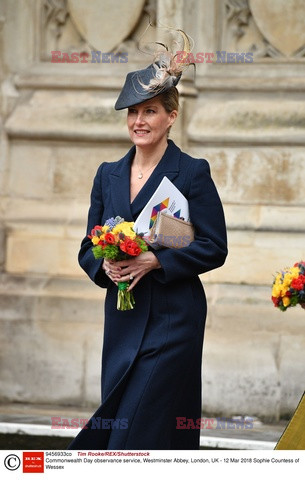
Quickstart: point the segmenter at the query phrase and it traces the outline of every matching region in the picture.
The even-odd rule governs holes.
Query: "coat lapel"
[[[161,160],[130,206],[130,166],[135,153],[135,147],[132,147],[123,159],[118,163],[113,171],[110,175],[111,193],[112,201],[115,215],[119,215],[128,221],[135,220],[155,191],[164,177],[167,176],[172,181],[176,178],[179,172],[180,157],[181,151],[170,139],[167,148]]]
[[[170,139],[168,142],[168,146],[161,160],[149,178],[136,197],[131,205],[131,210],[134,218],[136,218],[145,206],[152,196],[161,182],[165,175],[172,181],[176,178],[179,172],[180,156],[181,151]]]
[[[132,147],[122,160],[116,164],[115,168],[109,176],[111,193],[111,197],[112,203],[114,210],[113,215],[116,216],[117,215],[123,217],[127,221],[133,221],[130,205],[130,170],[131,162],[134,156],[135,152],[135,147]]]

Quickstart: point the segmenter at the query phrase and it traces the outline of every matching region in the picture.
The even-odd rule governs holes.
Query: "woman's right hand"
[[[104,259],[104,260],[102,264],[102,268],[105,272],[108,277],[117,285],[120,278],[120,276],[121,268],[116,266],[116,261],[112,260]]]

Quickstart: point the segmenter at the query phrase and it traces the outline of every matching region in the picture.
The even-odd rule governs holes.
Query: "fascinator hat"
[[[175,55],[171,53],[166,45],[157,42],[157,45],[163,47],[161,51],[156,52],[153,63],[146,68],[128,73],[123,87],[115,104],[115,110],[121,110],[139,104],[153,98],[162,93],[164,93],[172,87],[176,86],[181,78],[183,70],[189,65],[187,58],[190,51],[190,41],[187,35],[181,30],[177,30],[183,38],[183,46],[181,51]]]

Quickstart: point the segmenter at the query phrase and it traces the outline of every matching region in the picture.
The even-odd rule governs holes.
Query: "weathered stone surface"
[[[4,228],[0,227],[0,272],[2,271],[4,266],[5,260],[5,235]]]
[[[48,324],[33,323],[26,320],[21,320],[8,325],[5,321],[1,321],[1,341],[2,347],[1,352],[2,376],[1,381],[2,401],[9,399],[15,401],[19,401],[35,403],[44,402],[49,398],[51,402],[70,403],[75,398],[81,399],[82,360],[83,354],[83,345],[78,342],[82,331],[74,325],[71,331],[71,325],[61,322],[56,322]],[[14,343],[6,341],[5,335],[9,330],[14,339]],[[18,344],[18,356],[16,356],[16,348]],[[78,345],[77,352],[74,344]]]
[[[119,148],[114,145],[107,146],[103,145],[93,146],[81,146],[76,145],[73,147],[69,146],[65,147],[57,147],[54,152],[54,177],[53,192],[56,197],[64,198],[68,197],[73,198],[87,198],[88,201],[92,186],[94,177],[98,168],[101,163],[117,161],[126,154],[126,146]]]
[[[19,273],[32,272],[37,274],[54,272],[52,274],[67,275],[80,275],[81,271],[77,259],[81,240],[86,234],[85,227],[44,223],[37,223],[9,224],[7,232],[6,251],[6,271],[13,273]]]
[[[274,419],[279,417],[280,411],[280,387],[279,376],[271,348],[273,341],[272,334],[255,333],[251,335],[237,332],[233,335],[227,330],[223,329],[219,330],[214,330],[207,330],[206,335],[203,362],[203,411],[212,412],[216,415],[242,415],[257,416]]]
[[[11,72],[14,73],[21,69],[27,68],[29,64],[33,62],[35,57],[34,51],[35,49],[35,42],[34,38],[35,32],[35,24],[37,19],[33,13],[33,8],[35,12],[35,3],[31,0],[25,0],[23,4],[22,12],[16,13],[20,7],[18,0],[1,2],[1,16],[3,20],[3,33],[1,36],[3,42],[1,52],[5,69],[5,76],[8,77]],[[16,32],[18,32],[20,36],[18,41],[16,41]],[[18,43],[18,49],[16,47]]]
[[[297,99],[292,100],[288,99],[283,103],[269,98],[252,100],[219,98],[216,94],[213,99],[198,102],[197,108],[188,125],[188,134],[190,141],[195,142],[215,143],[227,142],[229,145],[233,143],[238,144],[272,145],[276,144],[285,145],[292,141],[296,144],[303,144],[305,121],[305,105]],[[276,159],[270,159],[272,165]],[[234,170],[230,170],[233,175]]]
[[[43,148],[33,143],[29,149],[26,144],[22,143],[14,146],[11,150],[11,158],[9,178],[9,188],[10,194],[14,197],[29,198],[34,198],[38,199],[42,198],[49,197],[52,190],[53,179],[52,148],[48,147]]]
[[[256,232],[252,230],[232,230],[228,232],[229,252],[225,265],[220,269],[205,274],[202,278],[214,282],[227,282],[239,284],[262,284],[266,285],[273,283],[273,275],[281,268],[292,265],[297,261],[302,260],[305,256],[304,234],[293,232],[289,233],[267,232]]]
[[[62,139],[71,141],[88,140],[113,140],[113,135],[122,140],[128,140],[128,134],[125,125],[126,112],[119,112],[114,110],[115,97],[109,98],[103,98],[99,92],[91,91],[87,92],[59,91],[37,90],[25,104],[19,104],[5,124],[6,131],[12,137],[23,137],[36,138],[47,137],[51,139]]]
[[[33,235],[25,238],[20,235],[15,237],[8,237],[7,244],[6,271],[13,273],[47,273],[51,275],[75,275],[79,274],[79,267],[77,263],[77,257],[80,245],[79,238],[73,240],[65,238],[65,235],[55,238],[44,237],[43,241]]]
[[[261,31],[271,44],[287,56],[291,55],[305,45],[305,23],[303,13],[304,5],[302,0],[290,0],[290,3],[283,0],[269,0],[269,3],[262,0],[249,0],[249,4],[253,15]]]
[[[118,6],[111,0],[91,0],[90,3],[85,3],[81,0],[68,0],[69,11],[74,23],[81,34],[89,43],[95,49],[104,52],[110,52],[123,41],[134,28],[140,16],[145,0],[129,0],[128,3],[121,3],[118,12]],[[96,13],[102,11],[102,27],[101,24],[101,16]],[[112,28],[115,23],[116,27]]]
[[[53,144],[46,145],[42,142],[14,142],[11,147],[11,165],[9,175],[9,189],[14,201],[21,197],[24,201],[35,199],[36,209],[40,204],[40,200],[55,201],[60,198],[59,208],[64,208],[65,203],[63,199],[69,198],[75,201],[81,199],[86,200],[87,208],[94,176],[98,167],[103,162],[109,162],[116,161],[126,154],[126,146],[118,148],[113,145],[107,146],[99,144],[90,145],[86,144],[61,145]],[[53,214],[50,208],[47,217]],[[128,144],[127,148],[132,146]]]
[[[49,282],[46,277],[37,277],[31,281],[23,277],[3,276],[0,288],[0,338],[1,344],[0,359],[2,367],[2,373],[0,381],[1,389],[1,401],[14,401],[34,403],[42,403],[96,405],[100,402],[100,363],[103,321],[103,291],[85,280],[76,281],[60,279]]]
[[[281,411],[282,415],[289,415],[295,410],[300,399],[304,391],[304,384],[303,380],[304,376],[305,352],[305,345],[304,326],[298,330],[300,331],[295,331],[294,334],[290,334],[289,326],[286,331],[281,333],[280,348],[278,358],[281,387]]]
[[[283,312],[273,306],[271,299],[271,284],[267,286],[227,284],[219,284],[206,284],[205,286],[209,307],[208,316],[209,320],[208,327],[214,329],[224,329],[234,336],[236,332],[245,332],[250,335],[259,332],[273,333],[278,338],[293,335],[305,335],[305,331],[304,312],[300,306],[295,307]]]
[[[234,230],[242,230],[269,231],[279,232],[277,234],[284,236],[287,232],[292,233],[294,232],[299,233],[305,231],[305,224],[299,221],[305,214],[305,210],[304,206],[259,205],[225,204],[225,210],[226,222],[229,229]]]
[[[303,147],[295,147],[288,149],[284,147],[251,147],[243,148],[199,146],[193,146],[191,150],[195,157],[204,158],[209,161],[212,174],[218,187],[223,201],[228,204],[245,205],[251,208],[255,205],[267,206],[272,209],[274,205],[285,206],[305,206],[305,201],[302,192],[302,186],[305,180],[305,172],[303,168],[305,156]],[[205,127],[201,131],[206,132]],[[286,219],[283,218],[283,226]]]
[[[83,201],[72,198],[66,198],[64,203],[60,198],[48,199],[50,198],[40,199],[39,201],[29,198],[20,198],[16,197],[10,200],[6,199],[2,201],[3,207],[3,218],[4,222],[7,226],[18,223],[23,224],[27,222],[32,222],[39,223],[41,229],[44,224],[52,223],[51,224],[69,225],[75,229],[81,226],[82,230],[81,234],[85,231],[87,219],[89,194],[89,193],[80,197],[85,199]]]
[[[102,392],[101,387],[101,368],[102,346],[102,342],[103,332],[101,322],[96,325],[92,325],[86,330],[85,345],[85,362],[83,370],[83,382],[82,386],[83,390],[83,397],[82,404],[95,406],[101,404],[101,396]],[[97,311],[96,314],[101,318],[101,312]]]
[[[285,312],[281,312],[273,307],[270,297],[270,287],[259,286],[215,285],[210,284],[205,286],[209,308],[203,360],[203,406],[205,411],[212,411],[218,414],[224,411],[226,415],[242,414],[263,416],[270,419],[276,419],[291,412],[295,409],[304,388],[299,380],[303,376],[304,354],[303,340],[305,333],[304,311],[298,306]]]

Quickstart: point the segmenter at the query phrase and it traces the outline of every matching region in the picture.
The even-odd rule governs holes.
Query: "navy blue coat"
[[[221,202],[210,174],[207,160],[195,159],[182,152],[170,139],[163,157],[133,202],[130,205],[130,166],[135,153],[135,146],[118,162],[102,164],[97,171],[91,195],[87,234],[97,224],[103,225],[108,218],[119,215],[127,221],[135,221],[165,175],[170,179],[188,200],[191,220],[195,228],[195,241],[188,246],[180,249],[164,249],[154,252],[163,268],[147,273],[134,288],[135,308],[129,311],[118,311],[116,307],[117,297],[117,287],[105,274],[101,267],[101,260],[94,260],[91,242],[86,236],[82,243],[79,255],[80,266],[98,286],[106,288],[104,338],[102,360],[102,403],[88,423],[67,448],[76,449],[198,449],[200,429],[177,429],[177,416],[195,420],[201,417],[201,367],[204,330],[206,315],[206,301],[204,291],[198,275],[221,266],[224,262],[227,254],[225,221]]]

